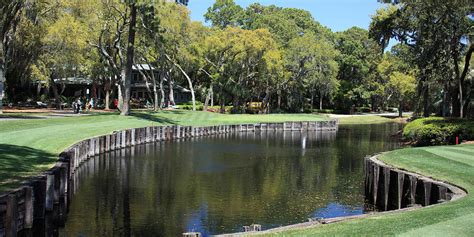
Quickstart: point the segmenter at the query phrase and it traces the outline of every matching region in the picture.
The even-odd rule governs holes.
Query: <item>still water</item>
[[[58,233],[63,236],[180,236],[183,232],[194,231],[207,235],[242,231],[242,225],[258,223],[265,229],[307,221],[311,217],[333,217],[360,214],[364,212],[363,182],[363,158],[368,155],[397,148],[399,144],[393,135],[401,128],[399,124],[383,124],[379,125],[341,125],[338,132],[282,132],[229,134],[170,142],[142,145],[91,159],[82,166],[75,176],[74,195],[70,203],[66,224]]]

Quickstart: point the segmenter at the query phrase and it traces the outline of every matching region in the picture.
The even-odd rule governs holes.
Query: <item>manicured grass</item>
[[[255,123],[262,122],[305,121],[324,120],[328,118],[322,116],[307,114],[244,115],[233,115],[202,112],[178,111],[165,111],[156,113],[139,112],[127,117],[120,116],[116,114],[97,114],[86,116],[67,118],[35,119],[22,120],[0,121],[0,192],[15,186],[26,177],[37,174],[48,169],[56,160],[58,154],[68,147],[81,140],[99,135],[107,134],[117,130],[149,126],[168,125],[188,125],[196,126],[226,124]]]
[[[344,117],[338,118],[340,124],[375,124],[391,122],[402,122],[402,119],[398,118],[391,118],[374,115],[354,115],[356,116]]]
[[[390,235],[415,236],[474,236],[474,198],[471,194],[463,199],[434,206],[424,208],[413,211],[391,214],[379,215],[367,218],[322,226],[284,232],[278,234],[285,235],[308,236],[321,235],[330,236],[367,235],[371,236]],[[470,193],[474,191],[474,145],[460,145],[458,146],[449,146],[414,148],[403,149],[385,153],[380,159],[389,164],[458,185],[465,189]]]

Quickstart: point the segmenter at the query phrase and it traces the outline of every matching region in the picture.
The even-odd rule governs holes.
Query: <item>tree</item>
[[[240,25],[244,11],[241,7],[234,2],[234,0],[216,0],[213,6],[209,7],[207,12],[204,16],[206,21],[211,21],[213,26],[223,29],[229,26],[233,26],[234,27]]]
[[[207,38],[204,45],[205,51],[204,53],[207,65],[202,69],[211,79],[210,85],[213,87],[221,106],[221,112],[225,112],[225,106],[227,101],[232,100],[234,108],[234,112],[242,112],[246,110],[247,104],[245,103],[253,99],[263,100],[266,107],[261,110],[269,111],[268,102],[271,95],[275,91],[272,87],[271,81],[277,77],[281,71],[282,65],[281,54],[269,31],[265,29],[253,30],[245,30],[238,28],[229,27],[223,30],[217,30]],[[260,93],[262,87],[265,92]]]
[[[8,0],[1,0],[0,3],[0,61],[0,115],[3,109],[3,105],[2,101],[4,96],[4,84],[6,80],[5,74],[7,70],[7,66],[10,60],[8,56],[9,52],[9,48],[11,41],[11,35],[15,33],[16,28],[15,26],[18,22],[20,17],[22,8],[24,7],[24,1]]]
[[[137,4],[133,2],[128,5],[130,9],[130,13],[128,29],[128,38],[126,56],[126,61],[125,66],[122,70],[122,82],[124,90],[123,100],[123,104],[121,112],[121,115],[130,115],[130,107],[132,71],[134,57],[135,43],[135,39],[137,15]]]
[[[98,49],[105,62],[107,62],[108,66],[114,73],[119,80],[119,98],[121,111],[121,115],[126,116],[130,114],[130,101],[132,68],[134,63],[135,45],[138,8],[154,4],[154,1],[129,1],[107,0],[102,3],[101,19],[103,24],[97,43],[91,44]]]
[[[372,105],[372,109],[376,109],[376,93],[380,84],[375,80],[376,76],[376,66],[380,57],[380,50],[376,42],[369,38],[368,31],[357,27],[353,27],[345,31],[337,34],[337,38],[336,49],[341,52],[337,58],[339,65],[339,72],[338,76],[341,86],[338,97],[338,108],[348,111],[351,106],[360,106],[369,105],[369,99]]]
[[[312,32],[317,36],[321,38],[326,37],[331,37],[330,30],[322,26],[312,17],[311,13],[305,10],[292,8],[284,8],[273,5],[267,6],[263,6],[257,3],[253,3],[245,11],[244,19],[242,20],[244,29],[268,29],[272,34],[280,46],[287,47],[288,43],[294,38],[301,36],[304,32]]]
[[[52,89],[54,95],[57,108],[61,110],[61,101],[60,96],[61,92],[59,91],[54,79],[67,78],[72,76],[76,76],[88,74],[85,66],[88,46],[87,41],[88,37],[87,30],[84,24],[76,20],[74,15],[65,10],[65,6],[56,6],[56,15],[60,16],[56,19],[51,19],[53,22],[46,28],[46,34],[42,40],[42,49],[39,58],[34,65],[33,77],[46,81]]]
[[[467,97],[463,97],[470,89],[466,87],[466,77],[473,48],[471,44],[473,19],[468,16],[472,14],[472,4],[468,1],[437,1],[403,0],[401,1],[385,1],[396,5],[398,9],[393,11],[381,10],[379,16],[374,18],[372,25],[376,34],[371,35],[379,42],[394,38],[409,46],[412,52],[414,62],[420,70],[417,79],[417,95],[423,98],[420,108],[422,108],[424,116],[430,116],[434,97],[442,87],[448,98],[453,109],[453,115],[463,117],[467,106],[470,102],[470,92]],[[386,17],[381,17],[383,12],[392,12]],[[462,58],[464,58],[464,67],[462,67]],[[388,19],[391,24],[386,24]]]
[[[161,71],[160,88],[162,96],[162,107],[164,103],[164,93],[162,85],[164,80],[167,80],[169,89],[168,100],[170,105],[174,105],[173,88],[174,83],[173,70],[177,69],[179,74],[183,75],[187,82],[192,95],[193,109],[194,111],[196,106],[195,92],[192,80],[188,73],[187,68],[183,66],[188,64],[187,60],[192,60],[189,50],[190,45],[194,43],[190,37],[191,22],[187,8],[173,3],[161,4],[159,8],[155,8],[153,13],[146,18],[142,19],[143,23],[142,26],[144,33],[144,37],[141,44],[146,47],[147,52],[141,55],[145,62],[151,62],[159,67]],[[155,101],[157,96],[155,92]],[[149,40],[151,37],[152,41]]]
[[[314,97],[318,94],[320,101],[319,106],[321,110],[323,99],[336,91],[339,85],[336,77],[338,70],[336,59],[338,53],[330,43],[324,39],[317,39],[314,33],[308,32],[290,41],[286,52],[285,59],[286,68],[291,73],[288,82],[284,83],[288,94],[288,104],[289,108],[298,111],[303,111],[305,104],[305,91],[308,91],[311,99],[310,102],[311,110],[314,103]]]
[[[388,91],[392,92],[397,101],[398,101],[399,105],[398,107],[399,117],[402,117],[404,99],[406,98],[415,92],[416,86],[416,80],[414,76],[395,71],[395,72],[391,73],[389,79],[390,77],[389,82],[387,88]]]
[[[385,8],[381,8],[377,10],[375,15],[371,16],[372,20],[369,27],[369,37],[377,41],[379,45],[381,50],[381,54],[383,54],[385,50],[388,45],[391,38],[393,37],[392,30],[397,23],[397,15],[399,12],[399,8],[393,5],[389,5],[389,6]]]
[[[404,45],[399,44],[392,47],[392,52],[386,52],[377,67],[378,72],[383,81],[383,91],[386,96],[384,100],[388,102],[394,101],[397,103],[400,117],[402,117],[403,110],[403,106],[406,102],[406,98],[411,97],[416,91],[416,77],[418,70],[410,64],[403,52],[406,49]]]

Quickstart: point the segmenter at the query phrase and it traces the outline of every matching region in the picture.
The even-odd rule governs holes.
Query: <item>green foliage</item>
[[[365,113],[371,112],[371,108],[369,107],[356,107],[356,112]]]
[[[474,121],[472,120],[448,118],[432,117],[428,118],[416,119],[405,126],[403,133],[404,138],[418,146],[435,145],[450,144],[454,144],[457,135],[462,140],[474,140]]]
[[[335,58],[340,54],[329,42],[323,39],[319,39],[311,32],[307,32],[303,35],[295,38],[290,41],[285,55],[285,62],[290,78],[282,87],[288,94],[288,106],[294,111],[300,111],[305,109],[305,96],[309,95],[312,99],[316,94],[320,99],[325,98],[331,99],[339,87],[339,83],[336,78],[338,70],[338,65]]]
[[[393,5],[389,5],[389,6],[385,8],[381,8],[377,10],[375,15],[372,16],[372,20],[369,29],[369,36],[373,39],[377,40],[380,47],[383,51],[388,45],[389,41],[392,36],[391,30],[395,27],[397,18],[399,11],[398,7]]]
[[[213,6],[209,8],[207,12],[204,16],[205,16],[206,21],[211,21],[213,26],[219,27],[219,28],[223,29],[229,26],[235,27],[241,24],[241,22],[244,11],[239,5],[235,4],[234,0],[216,0]]]
[[[214,89],[221,105],[232,99],[235,112],[243,111],[245,108],[245,103],[249,101],[253,98],[262,98],[268,96],[276,90],[272,86],[281,78],[283,67],[281,51],[278,48],[270,33],[267,29],[249,30],[239,28],[229,27],[223,30],[217,30],[207,37],[204,43],[204,53],[207,63],[204,68],[211,80],[210,84]]]
[[[448,104],[451,99],[453,106],[453,115],[461,116],[469,103],[472,91],[470,86],[465,79],[466,73],[461,73],[468,68],[470,64],[460,65],[462,60],[468,61],[474,50],[472,46],[472,28],[474,24],[472,17],[472,4],[468,1],[421,1],[404,0],[400,1],[389,1],[396,5],[378,10],[371,24],[371,37],[377,41],[383,48],[387,45],[390,38],[394,38],[409,46],[410,59],[404,58],[418,67],[419,71],[417,75],[417,96],[424,99],[419,101],[418,112],[422,111],[424,116],[429,116],[434,102],[444,97],[443,114],[449,114]],[[438,95],[442,89],[445,95]],[[467,94],[467,98],[462,96]]]
[[[357,27],[353,27],[345,31],[337,33],[337,38],[336,49],[340,51],[340,55],[336,58],[339,65],[339,72],[338,76],[341,86],[337,96],[337,108],[349,111],[352,105],[359,106],[367,106],[379,95],[382,90],[383,83],[377,80],[377,66],[379,62],[381,50],[375,41],[369,38],[368,31]]]
[[[313,112],[316,113],[331,114],[332,114],[336,111],[335,110],[331,109],[314,109]]]

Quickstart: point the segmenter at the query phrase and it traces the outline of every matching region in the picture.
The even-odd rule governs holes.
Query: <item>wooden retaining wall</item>
[[[75,144],[60,154],[55,166],[38,177],[33,177],[17,189],[12,190],[0,196],[0,237],[6,236],[8,237],[17,236],[19,232],[25,229],[31,229],[36,222],[42,223],[49,214],[60,204],[67,203],[74,190],[69,190],[74,188],[70,180],[81,165],[90,158],[108,152],[136,145],[157,142],[227,133],[246,132],[293,131],[333,131],[338,129],[338,120],[329,121],[301,122],[267,123],[210,126],[206,127],[176,126],[163,126],[129,129],[81,141]]]
[[[455,186],[413,173],[391,167],[378,160],[376,156],[365,159],[365,197],[367,202],[373,205],[378,210],[382,211],[395,210],[417,206],[427,206],[461,198],[467,193]]]

